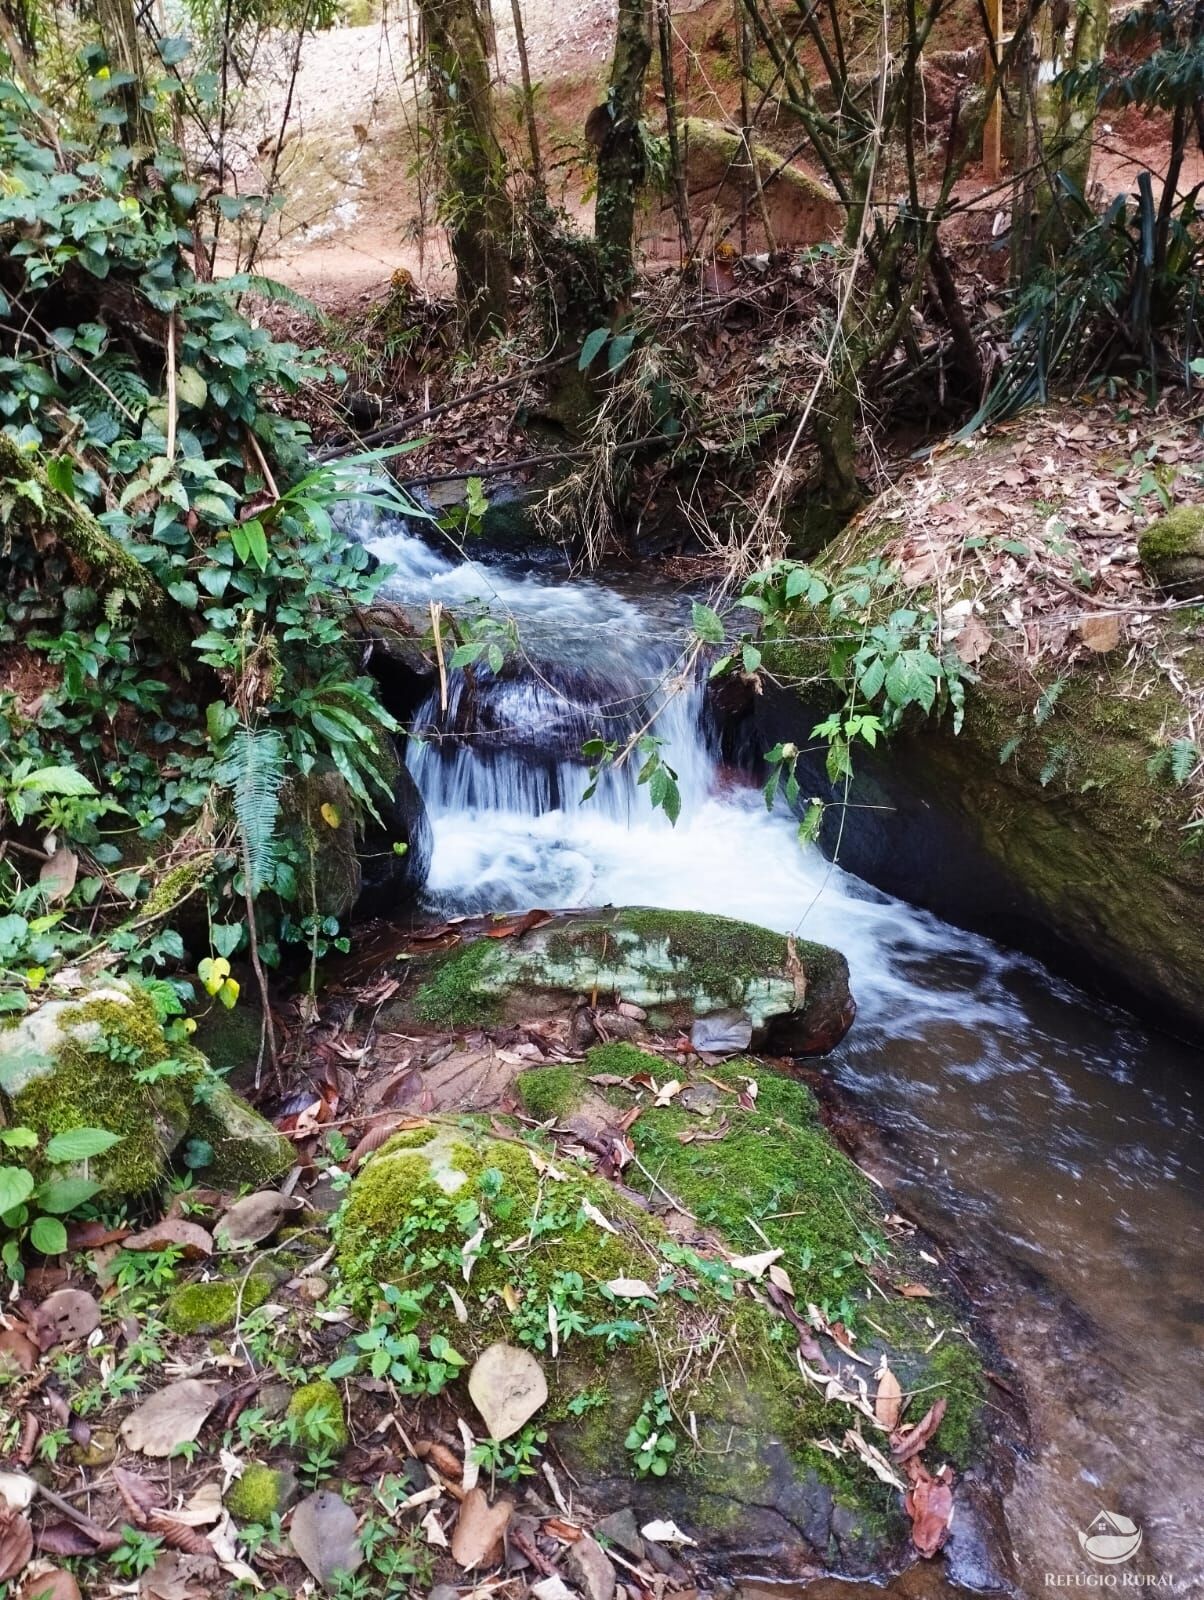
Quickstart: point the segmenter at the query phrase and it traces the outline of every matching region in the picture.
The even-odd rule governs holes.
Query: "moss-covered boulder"
[[[621,908],[560,913],[534,928],[513,932],[514,918],[492,925],[484,918],[464,925],[461,943],[431,952],[414,945],[406,994],[388,1008],[387,1024],[409,1021],[444,1027],[471,1024],[502,1024],[539,1015],[563,1014],[584,997],[596,1003],[626,1001],[646,1010],[651,1028],[689,1030],[694,1019],[735,1012],[749,1019],[754,1045],[785,1054],[810,1054],[830,1050],[849,1028],[855,1012],[845,959],[836,951],[729,918],[648,908]]]
[[[654,1107],[647,1094],[632,1133],[640,1160],[616,1187],[538,1141],[499,1137],[497,1117],[405,1132],[374,1155],[353,1182],[338,1228],[338,1262],[351,1298],[367,1309],[387,1282],[403,1290],[423,1348],[441,1334],[468,1363],[497,1342],[531,1349],[544,1369],[550,1396],[528,1427],[549,1430],[584,1502],[602,1509],[631,1504],[639,1520],[670,1516],[717,1560],[766,1576],[839,1571],[880,1577],[912,1560],[900,1491],[880,1481],[845,1438],[855,1424],[889,1453],[889,1442],[866,1414],[829,1394],[813,1344],[801,1369],[797,1328],[770,1305],[765,1268],[733,1266],[732,1259],[765,1251],[768,1237],[799,1314],[812,1303],[848,1327],[867,1366],[856,1366],[825,1338],[824,1348],[841,1391],[851,1395],[885,1355],[908,1397],[906,1417],[914,1422],[939,1394],[949,1405],[930,1456],[970,1467],[983,1456],[981,1359],[918,1248],[892,1230],[873,1188],[826,1136],[807,1088],[748,1059],[710,1074],[723,1105],[710,1121],[680,1106]],[[564,1104],[593,1094],[594,1060],[576,1071]],[[638,1463],[650,1432],[664,1440],[661,1472]],[[930,1298],[904,1298],[890,1286],[930,1284]],[[628,1090],[612,1087],[616,1120],[632,1103]]]
[[[1141,562],[1155,584],[1164,592],[1180,598],[1204,598],[1204,505],[1181,505],[1156,520],[1142,533],[1138,547]]]
[[[854,607],[836,630],[823,603],[814,611],[801,599],[775,619],[764,653],[771,682],[753,709],[761,748],[791,740],[806,752],[798,773],[803,794],[830,798],[821,841],[848,870],[948,918],[1034,952],[1069,974],[1152,1014],[1164,1025],[1204,1034],[1204,765],[1198,732],[1204,695],[1204,607],[1167,608],[1131,556],[1145,515],[1138,492],[1146,465],[1114,453],[1120,425],[1102,406],[1098,413],[1058,408],[1028,414],[988,439],[942,453],[865,511],[815,562],[816,573],[834,587],[864,581],[868,563],[881,563],[865,615]],[[897,612],[936,620],[929,644],[964,662],[965,722],[910,711],[889,743],[855,748],[852,785],[830,785],[810,732],[844,697],[829,677],[832,634],[870,628]],[[1183,469],[1160,468],[1169,490],[1199,499],[1204,471],[1184,443]],[[1143,535],[1143,548],[1185,548],[1161,530],[1198,527],[1198,508],[1186,505]],[[1117,498],[1125,495],[1106,541],[1082,508],[1101,493]],[[1098,448],[1081,435],[1098,427]]]
[[[722,219],[740,214],[742,189],[747,189],[749,230],[759,249],[768,247],[769,241],[764,235],[763,218],[767,216],[774,245],[780,248],[807,246],[840,237],[844,214],[835,196],[817,177],[762,143],[754,141],[751,150],[755,181],[739,131],[700,117],[688,117],[681,122],[680,135],[691,208],[698,213],[717,212]],[[758,182],[762,193],[759,201],[755,192]]]
[[[118,1135],[118,1143],[88,1163],[88,1175],[113,1197],[137,1197],[159,1186],[173,1154],[188,1137],[210,1148],[214,1174],[232,1186],[278,1176],[292,1163],[291,1145],[211,1072],[202,1054],[186,1046],[169,1044],[149,992],[135,985],[115,980],[71,998],[47,1000],[34,1011],[0,1029],[0,1110],[9,1124],[30,1126],[43,1144],[51,1135],[80,1127],[99,1127]]]
[[[195,1085],[188,1127],[190,1137],[207,1147],[208,1158],[198,1165],[206,1184],[231,1189],[246,1186],[257,1188],[272,1184],[292,1167],[295,1157],[293,1145],[222,1080],[209,1073]]]

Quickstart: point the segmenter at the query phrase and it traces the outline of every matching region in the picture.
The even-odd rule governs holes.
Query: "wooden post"
[[[991,98],[983,131],[983,176],[989,182],[997,182],[1000,172],[1003,99],[1001,89]],[[985,81],[989,87],[996,73],[1003,30],[1003,0],[986,0],[985,10],[989,31],[985,67]]]

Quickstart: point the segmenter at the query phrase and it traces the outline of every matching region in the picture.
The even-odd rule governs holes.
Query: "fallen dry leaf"
[[[638,1299],[643,1298],[656,1299],[656,1293],[645,1280],[636,1278],[616,1278],[607,1282],[604,1286],[615,1298]]]
[[[25,1375],[33,1371],[37,1364],[39,1353],[36,1343],[18,1328],[0,1329],[0,1376]]]
[[[101,1320],[99,1306],[94,1296],[80,1289],[66,1288],[53,1292],[37,1308],[33,1317],[34,1328],[38,1341],[44,1351],[61,1344],[88,1337],[99,1325]]]
[[[180,1444],[194,1440],[217,1400],[220,1385],[211,1381],[185,1379],[161,1389],[122,1421],[120,1433],[128,1449],[155,1457],[166,1457]]]
[[[60,1568],[42,1566],[41,1570],[34,1569],[25,1579],[14,1600],[82,1600],[81,1592],[76,1580],[72,1574]]]
[[[490,1438],[501,1441],[518,1431],[547,1400],[548,1388],[543,1369],[530,1351],[501,1342],[488,1347],[473,1365],[468,1380],[469,1395],[486,1424]]]
[[[947,1466],[934,1478],[917,1460],[907,1464],[911,1485],[904,1497],[904,1506],[912,1521],[912,1542],[921,1555],[930,1558],[936,1555],[947,1538],[952,1520],[954,1507],[951,1469]]]
[[[32,1558],[34,1545],[32,1530],[29,1522],[22,1512],[12,1508],[6,1507],[0,1510],[0,1583],[6,1582],[21,1573]]]
[[[205,1259],[213,1253],[213,1241],[208,1231],[197,1224],[181,1218],[163,1218],[150,1228],[127,1237],[122,1248],[132,1252],[157,1251],[169,1246],[180,1247],[186,1260]]]
[[[65,846],[59,846],[39,871],[39,884],[46,892],[47,903],[53,905],[65,901],[70,895],[76,884],[79,863],[77,855]]]
[[[884,1366],[879,1378],[874,1404],[875,1414],[879,1423],[890,1433],[897,1427],[902,1407],[902,1390],[897,1378],[888,1366]]]
[[[914,1427],[901,1432],[897,1431],[891,1437],[891,1454],[896,1461],[903,1462],[920,1453],[939,1427],[947,1406],[947,1400],[943,1396],[938,1398],[918,1423]]]
[[[989,631],[977,616],[971,615],[956,637],[954,648],[957,655],[962,662],[968,665],[974,665],[990,651],[993,642]]]
[[[1082,643],[1094,653],[1106,653],[1114,649],[1120,644],[1122,636],[1121,618],[1113,613],[1101,613],[1100,615],[1087,617],[1080,620],[1077,630]]]
[[[250,1248],[270,1237],[280,1225],[284,1217],[303,1208],[304,1202],[298,1198],[284,1195],[276,1191],[260,1191],[239,1201],[224,1214],[215,1228],[214,1239],[218,1249],[224,1251],[236,1251]]]
[[[324,1588],[328,1588],[337,1573],[353,1574],[362,1562],[363,1556],[358,1537],[357,1518],[353,1509],[338,1495],[323,1489],[307,1497],[295,1508],[289,1530],[289,1538],[296,1553],[312,1575]]]
[[[781,1248],[775,1248],[756,1254],[733,1257],[729,1257],[729,1265],[756,1278],[760,1278],[784,1253]]]
[[[879,1480],[901,1491],[906,1491],[907,1485],[883,1454],[854,1429],[848,1429],[844,1436],[844,1444],[857,1453]]]
[[[640,1531],[643,1537],[655,1543],[665,1544],[696,1545],[696,1541],[683,1533],[673,1521],[665,1519],[654,1519],[643,1526]]]
[[[514,1502],[504,1498],[491,1507],[483,1490],[478,1486],[470,1491],[462,1501],[451,1543],[451,1555],[462,1568],[469,1569],[490,1564],[500,1550],[502,1538],[514,1512]]]

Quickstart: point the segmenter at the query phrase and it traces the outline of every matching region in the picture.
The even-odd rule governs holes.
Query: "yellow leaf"
[[[319,809],[323,820],[333,829],[339,827],[341,818],[338,808],[332,802],[324,802]]]
[[[240,991],[240,985],[237,980],[231,977],[226,977],[223,982],[218,993],[218,997],[222,1005],[228,1009],[233,1009],[237,1001]]]

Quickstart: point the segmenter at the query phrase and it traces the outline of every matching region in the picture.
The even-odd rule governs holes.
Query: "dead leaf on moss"
[[[912,1428],[892,1434],[891,1441],[892,1455],[896,1461],[903,1462],[920,1453],[940,1426],[947,1407],[947,1399],[942,1396],[936,1400],[920,1421]]]
[[[473,1365],[468,1381],[470,1397],[486,1424],[490,1438],[504,1440],[520,1429],[548,1399],[548,1388],[543,1369],[531,1352],[499,1341],[488,1347]]]
[[[1122,636],[1121,618],[1113,613],[1102,613],[1095,616],[1084,617],[1078,624],[1077,631],[1080,639],[1085,646],[1094,653],[1106,653],[1114,649],[1120,644]]]
[[[902,1407],[902,1393],[898,1378],[884,1362],[879,1378],[874,1404],[875,1414],[880,1424],[890,1433],[897,1427]]]

